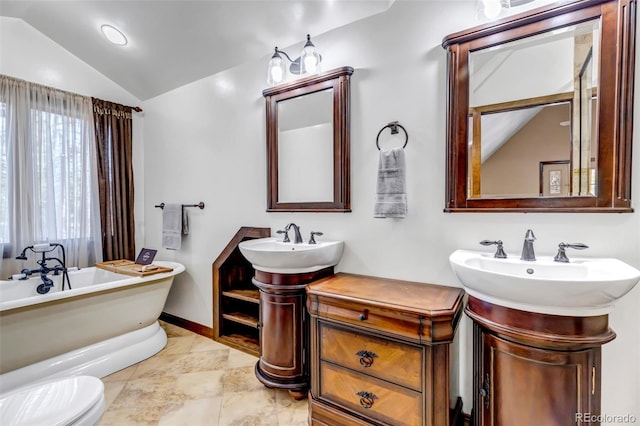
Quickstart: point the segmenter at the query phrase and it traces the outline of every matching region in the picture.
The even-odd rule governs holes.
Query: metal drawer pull
[[[360,391],[355,394],[359,396],[360,396],[360,404],[363,408],[368,409],[372,407],[375,399],[379,398],[374,394],[370,392],[364,391]]]
[[[357,354],[355,355],[360,357],[359,361],[360,365],[366,368],[370,367],[373,363],[375,358],[379,357],[375,353],[365,350],[361,350],[356,353]]]
[[[358,317],[360,321],[364,321],[368,319],[368,313],[369,313],[368,309],[365,309]]]

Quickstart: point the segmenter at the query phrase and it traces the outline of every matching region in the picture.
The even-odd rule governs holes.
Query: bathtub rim
[[[185,271],[185,266],[180,263],[171,261],[153,261],[154,265],[162,266],[174,269],[169,272],[154,274],[143,277],[138,277],[107,271],[112,274],[118,279],[104,283],[84,287],[75,289],[11,300],[0,303],[0,316],[20,308],[27,308],[32,306],[68,298],[108,291],[120,287],[149,283],[175,276]],[[97,267],[94,266],[81,269],[83,270]]]

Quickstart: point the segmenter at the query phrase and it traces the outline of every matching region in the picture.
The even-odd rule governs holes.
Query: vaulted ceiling
[[[124,88],[141,100],[146,100],[186,84],[247,62],[265,58],[265,64],[276,45],[281,48],[297,44],[302,46],[307,32],[313,36],[387,10],[395,0],[198,0],[142,0],[116,1],[0,0],[0,15],[21,19]],[[121,30],[129,40],[127,46],[117,46],[108,42],[100,31],[101,24],[110,24]]]

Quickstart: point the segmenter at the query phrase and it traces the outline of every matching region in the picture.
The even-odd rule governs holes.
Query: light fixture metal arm
[[[279,49],[276,47],[275,48],[275,52],[279,54],[283,54],[291,63],[295,62],[295,60],[291,59],[288,54],[284,51]]]

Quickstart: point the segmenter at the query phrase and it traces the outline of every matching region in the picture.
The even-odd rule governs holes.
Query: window
[[[101,260],[101,241],[97,182],[96,151],[91,98],[73,94],[0,75],[0,242],[6,257],[14,257],[25,247],[36,243],[55,242],[65,245],[68,266],[86,266]]]
[[[90,215],[89,205],[81,201],[85,190],[84,183],[92,181],[91,169],[85,166],[92,159],[86,158],[87,150],[83,150],[83,142],[82,135],[85,122],[80,118],[31,109],[31,124],[34,134],[32,134],[34,150],[34,183],[40,193],[42,202],[36,206],[36,214],[41,220],[41,230],[35,238],[47,241],[76,239],[91,233],[91,221],[82,221],[80,217]],[[61,202],[66,199],[75,200],[70,203]]]

